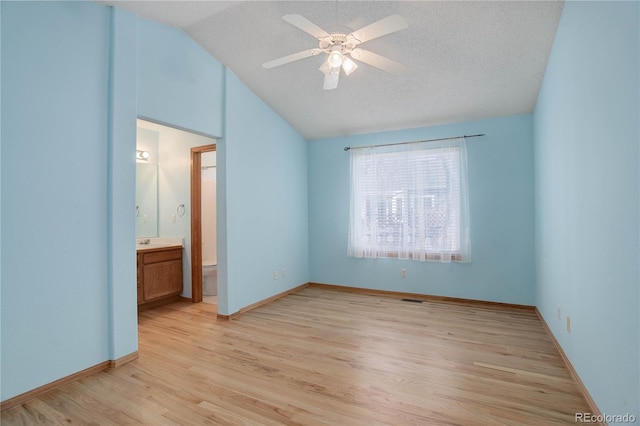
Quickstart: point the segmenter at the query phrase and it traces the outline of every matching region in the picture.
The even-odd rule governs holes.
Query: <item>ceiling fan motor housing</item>
[[[349,39],[353,38],[343,34],[332,34],[328,37],[326,37],[319,40],[319,48],[327,52],[328,53],[336,50],[335,48],[337,45],[340,49],[340,53],[343,54],[350,53],[355,47],[357,43]]]

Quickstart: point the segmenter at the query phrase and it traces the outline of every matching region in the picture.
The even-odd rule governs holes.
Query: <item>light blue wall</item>
[[[2,109],[4,116],[2,130],[2,248],[2,400],[6,399],[135,349],[135,324],[126,288],[132,276],[131,264],[122,265],[115,251],[133,252],[133,246],[122,241],[133,225],[131,218],[123,220],[115,211],[124,208],[133,213],[133,185],[122,187],[114,172],[133,177],[134,163],[120,163],[130,144],[132,156],[136,140],[113,140],[131,135],[124,116],[136,102],[127,94],[136,71],[121,62],[130,58],[121,38],[131,24],[122,15],[113,22],[119,29],[110,37],[111,14],[109,8],[88,2],[2,2]],[[118,283],[111,292],[109,288],[112,281]],[[117,42],[111,51],[111,41]]]
[[[246,306],[309,281],[308,266],[308,225],[307,144],[303,137],[254,94],[232,73],[232,72],[226,70],[225,137],[218,145],[218,190],[223,192],[224,204],[221,218],[224,228],[217,241],[226,240],[226,253],[219,253],[218,266],[227,282],[226,300],[218,305],[221,314],[233,313]],[[278,271],[279,279],[273,280],[272,273]],[[281,277],[281,268],[285,268],[285,277]]]
[[[530,114],[489,120],[312,141],[309,145],[310,249],[310,277],[312,282],[425,294],[534,305],[533,194],[533,168],[532,123]],[[349,153],[344,151],[343,147],[408,141],[479,133],[486,133],[485,137],[468,139],[468,155],[472,248],[472,262],[468,264],[445,264],[392,259],[355,259],[346,257],[349,210]],[[400,278],[400,268],[407,269],[407,278]]]
[[[223,105],[222,101],[224,88],[223,71],[224,67],[187,35],[181,31],[158,23],[140,18],[138,40],[138,117],[147,119],[205,135],[216,137],[222,136]]]
[[[639,273],[639,177],[639,60],[639,2],[566,2],[534,115],[535,145],[537,306],[601,411],[610,415],[632,413],[639,418]],[[565,330],[566,315],[571,317],[571,333]],[[562,319],[557,319],[557,305],[561,305]]]
[[[2,224],[2,203],[1,190],[0,191],[0,320],[1,322],[2,298],[2,267],[1,269],[2,261],[2,236],[1,232]],[[2,57],[1,53],[2,47],[2,33],[1,29],[2,17],[2,8],[0,5],[0,101],[2,98]],[[2,328],[0,323],[0,366],[2,365]],[[2,131],[0,130],[0,166],[2,163]],[[0,129],[2,128],[2,102],[0,102]],[[2,372],[0,367],[0,388],[2,384]],[[1,169],[0,169],[0,189],[2,188]],[[0,401],[4,400],[0,394]]]
[[[108,186],[107,191],[109,215],[107,226],[108,256],[108,272],[110,343],[109,359],[115,360],[137,351],[137,288],[133,284],[137,279],[135,233],[135,222],[132,218],[135,204],[135,167],[137,95],[136,91],[137,71],[137,18],[134,14],[118,9],[110,8],[110,68],[109,91],[108,140]]]

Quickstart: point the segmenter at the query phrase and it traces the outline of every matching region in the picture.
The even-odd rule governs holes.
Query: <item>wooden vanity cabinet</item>
[[[182,247],[171,247],[138,251],[137,255],[138,293],[138,302],[139,308],[143,308],[155,306],[176,300],[182,291],[183,287],[182,254]]]

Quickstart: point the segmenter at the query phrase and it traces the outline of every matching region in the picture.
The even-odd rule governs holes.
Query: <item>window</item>
[[[464,137],[451,140],[436,142],[423,142],[351,149],[351,190],[348,256],[359,258],[396,257],[394,258],[448,262],[453,261],[470,262],[470,233],[468,207],[466,159],[466,145]]]

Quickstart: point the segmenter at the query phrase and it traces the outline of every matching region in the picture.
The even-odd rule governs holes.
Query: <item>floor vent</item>
[[[406,302],[419,303],[423,303],[423,301],[418,299],[403,298],[402,301]]]

